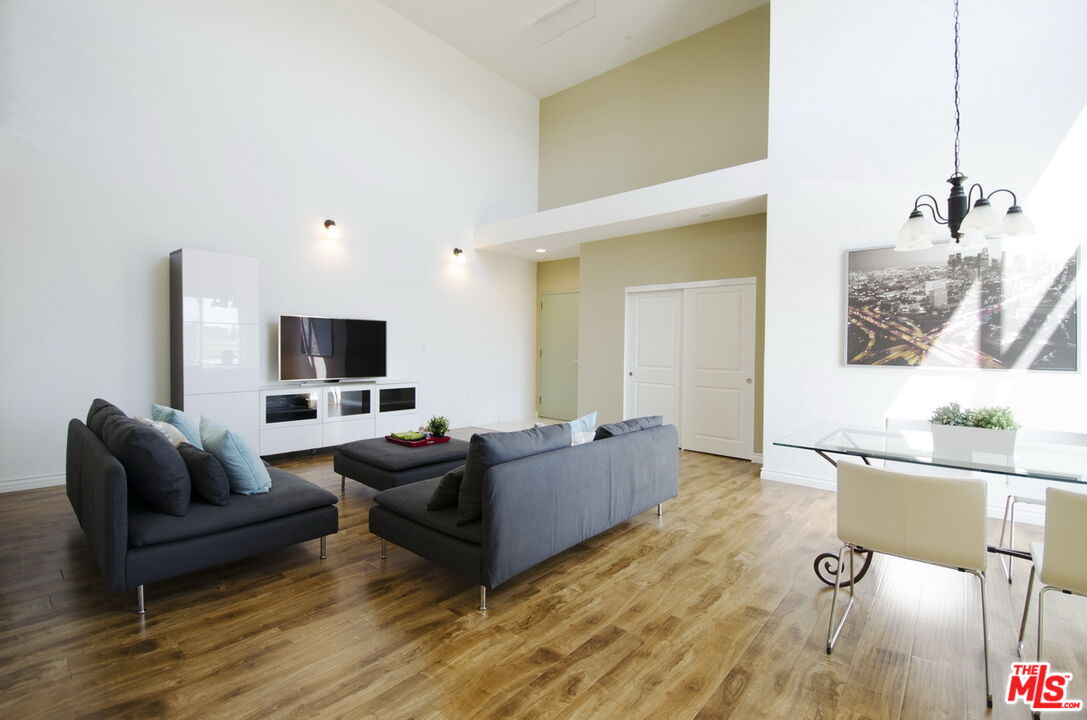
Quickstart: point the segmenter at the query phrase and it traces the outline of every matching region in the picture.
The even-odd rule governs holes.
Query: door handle
[[[752,384],[753,381],[752,378],[747,378],[746,381],[747,384]]]

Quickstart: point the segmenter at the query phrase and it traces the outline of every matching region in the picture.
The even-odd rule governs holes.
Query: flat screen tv
[[[386,373],[386,321],[303,316],[281,315],[279,322],[279,376],[281,381],[346,379],[384,377]]]

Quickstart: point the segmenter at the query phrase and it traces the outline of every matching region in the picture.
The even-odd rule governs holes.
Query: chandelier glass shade
[[[930,194],[919,195],[906,222],[899,231],[894,250],[899,251],[913,251],[929,248],[935,240],[945,235],[938,225],[947,225],[953,247],[970,248],[984,248],[986,240],[1011,235],[1029,235],[1035,233],[1034,225],[1021,210],[1014,192],[1001,188],[987,194],[980,184],[975,183],[966,190],[963,185],[968,178],[959,171],[960,125],[959,80],[959,0],[954,0],[954,107],[955,113],[954,172],[947,182],[952,186],[946,205],[946,216],[942,213],[938,201]],[[1011,195],[1011,204],[1004,215],[991,204],[990,199],[1001,192]]]
[[[909,251],[926,249],[932,246],[932,240],[940,236],[940,230],[937,224],[918,209],[914,209],[908,219],[899,232],[896,240],[895,249],[899,251]]]

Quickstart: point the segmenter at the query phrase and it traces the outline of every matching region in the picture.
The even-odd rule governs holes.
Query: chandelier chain
[[[959,59],[959,0],[954,0],[954,98],[955,120],[954,157],[954,174],[959,176],[960,129],[959,76],[960,78]]]

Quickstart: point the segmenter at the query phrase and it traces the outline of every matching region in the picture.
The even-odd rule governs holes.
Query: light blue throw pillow
[[[152,420],[165,422],[177,428],[185,436],[186,441],[198,448],[203,449],[199,419],[171,407],[152,404]]]
[[[204,449],[220,461],[226,471],[231,492],[246,495],[266,493],[270,490],[272,482],[267,469],[258,455],[250,449],[240,435],[234,433],[227,428],[203,416],[200,423],[200,433]]]
[[[593,432],[596,428],[597,412],[595,411],[590,413],[576,419],[577,420],[570,421],[571,433]]]

